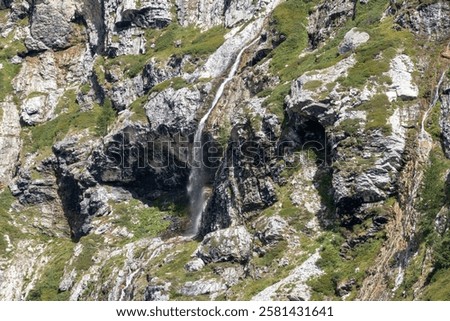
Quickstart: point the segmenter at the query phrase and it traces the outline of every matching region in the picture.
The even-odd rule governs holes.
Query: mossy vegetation
[[[2,68],[0,68],[0,101],[4,101],[7,96],[13,92],[12,81],[14,77],[18,74],[21,68],[21,65],[16,65],[11,63],[7,60],[4,60],[0,58],[0,63],[2,66]],[[0,51],[1,53],[1,48]]]
[[[94,105],[94,109],[82,112],[76,100],[76,90],[68,90],[60,99],[56,109],[57,117],[45,123],[24,129],[23,135],[24,141],[24,152],[33,152],[44,150],[65,137],[68,132],[77,132],[85,129],[89,129],[93,135],[103,135],[108,127],[114,119],[115,113],[107,99],[105,106]]]
[[[120,56],[106,61],[106,66],[111,67],[114,65],[120,66],[126,76],[132,78],[138,75],[143,69],[145,65],[152,57],[159,61],[165,61],[171,56],[176,56],[181,57],[185,55],[191,55],[197,57],[205,57],[209,54],[213,53],[224,41],[224,37],[226,30],[222,27],[215,27],[203,32],[194,27],[183,28],[178,23],[174,23],[161,30],[157,29],[147,29],[145,35],[148,45],[146,49],[146,53],[142,55],[132,55]]]
[[[141,97],[140,97],[136,100],[130,105],[130,109],[133,113],[132,117],[131,115],[131,120],[136,121],[141,121],[146,122],[148,121],[145,109],[144,107],[147,101],[148,101],[149,95],[145,95]]]
[[[387,123],[387,119],[393,112],[393,108],[392,108],[387,96],[384,94],[378,94],[371,98],[371,100],[360,105],[357,109],[366,111],[367,119],[366,130],[374,130],[381,129],[384,134],[386,135],[390,134],[392,130],[392,126]]]
[[[133,233],[135,239],[139,239],[143,237],[153,237],[157,236],[166,230],[171,223],[165,218],[173,214],[173,212],[169,210],[165,211],[161,210],[157,207],[150,207],[141,203],[140,201],[134,199],[130,201],[121,203],[111,203],[116,218],[115,218],[113,223],[127,228],[129,232]]]
[[[113,109],[111,100],[109,99],[105,99],[103,106],[100,107],[101,111],[97,117],[95,132],[96,132],[97,136],[103,136],[107,134],[108,132],[109,126],[112,124],[116,117],[116,111]]]
[[[421,191],[421,200],[418,207],[423,214],[420,224],[420,231],[423,237],[430,245],[435,244],[437,236],[434,227],[434,223],[437,215],[444,205],[450,205],[450,192],[449,187],[446,182],[446,174],[450,167],[450,160],[446,159],[441,149],[437,147],[430,152],[430,164],[426,170],[423,180],[423,187]]]
[[[428,287],[424,290],[423,294],[420,299],[428,301],[450,301],[450,269],[441,269],[436,272],[433,276]]]
[[[74,260],[73,267],[76,271],[81,272],[87,271],[93,264],[93,258],[101,246],[104,242],[103,237],[96,235],[92,234],[82,238],[80,241],[83,246],[82,250],[79,256]]]
[[[354,285],[346,300],[354,299],[359,288],[362,282],[373,263],[381,248],[385,237],[383,233],[379,233],[376,237],[356,246],[352,249],[345,253],[345,258],[341,254],[341,246],[345,240],[339,233],[327,232],[322,235],[318,241],[322,245],[321,256],[317,264],[325,273],[317,278],[311,280],[309,283],[313,290],[312,300],[338,300],[340,297],[337,292],[338,285],[354,280]]]
[[[7,254],[6,250],[8,246],[8,241],[7,243],[6,237],[8,237],[10,242],[14,244],[23,236],[23,234],[18,227],[15,226],[12,221],[10,210],[11,206],[15,200],[9,189],[2,187],[2,189],[0,192],[0,243],[0,256],[3,256]]]
[[[51,255],[49,262],[45,267],[38,281],[27,297],[27,300],[34,301],[65,301],[69,299],[70,292],[63,292],[59,291],[59,286],[63,276],[65,267],[73,253],[74,244],[68,240],[58,240],[55,244],[49,245],[48,251]]]

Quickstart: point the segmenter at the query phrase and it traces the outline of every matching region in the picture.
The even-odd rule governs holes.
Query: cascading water
[[[205,180],[203,158],[202,133],[208,119],[214,108],[222,96],[226,85],[233,79],[238,69],[244,51],[250,47],[256,40],[254,40],[240,51],[227,77],[221,84],[207,113],[201,119],[194,137],[194,144],[191,163],[191,170],[187,190],[190,201],[191,219],[191,225],[187,233],[190,236],[196,236],[198,232],[201,221],[202,215],[206,205],[205,188]]]

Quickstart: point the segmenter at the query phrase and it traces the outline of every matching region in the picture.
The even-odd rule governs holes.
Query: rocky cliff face
[[[166,1],[143,0],[63,1],[13,0],[0,3],[0,300],[172,300],[192,298],[218,300],[331,300],[450,299],[449,292],[438,287],[450,279],[449,243],[450,101],[449,4],[445,1],[281,1],[188,0]],[[200,188],[206,200],[195,237],[187,236],[193,219],[187,187],[194,162],[195,149],[203,146]],[[200,142],[193,140],[202,116],[208,115]]]

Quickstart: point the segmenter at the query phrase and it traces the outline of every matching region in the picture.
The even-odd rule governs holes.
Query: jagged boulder
[[[252,238],[244,226],[238,226],[216,231],[206,235],[196,251],[196,255],[206,263],[231,261],[235,262],[244,263],[248,261],[251,256],[252,250]]]
[[[261,219],[255,223],[255,228],[257,231],[256,236],[260,239],[263,244],[268,244],[276,242],[285,239],[288,232],[289,225],[284,219],[279,216],[274,216],[270,217],[265,217]]]
[[[198,258],[190,261],[184,266],[185,270],[189,272],[193,272],[201,270],[205,265],[204,261],[202,259]]]
[[[194,121],[195,113],[202,103],[202,96],[199,90],[185,87],[178,90],[171,88],[161,91],[163,92],[152,94],[144,107],[152,128],[157,128],[160,126],[177,127],[181,129],[190,127]]]
[[[343,41],[339,44],[338,50],[341,55],[353,51],[361,45],[365,43],[370,40],[370,36],[368,33],[364,32],[357,31],[357,29],[356,28],[352,28],[344,37]]]
[[[71,44],[71,37],[73,36],[74,30],[70,20],[74,16],[75,10],[75,2],[69,1],[64,3],[64,6],[60,6],[58,1],[52,1],[43,2],[38,2],[33,8],[30,31],[32,38],[40,43],[37,48],[29,44],[31,50],[50,48],[57,50],[68,48]]]

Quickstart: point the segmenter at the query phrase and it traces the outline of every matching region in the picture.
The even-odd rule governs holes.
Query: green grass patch
[[[321,87],[323,83],[322,81],[318,80],[314,80],[307,82],[303,85],[302,89],[306,90],[313,91]]]
[[[439,141],[441,140],[441,136],[442,130],[439,123],[440,123],[441,111],[441,103],[439,100],[434,107],[432,109],[425,123],[425,128],[428,133],[432,136],[435,141]]]
[[[391,134],[392,129],[391,125],[387,122],[389,116],[392,115],[393,110],[387,96],[384,94],[376,94],[371,100],[360,105],[357,109],[361,110],[366,111],[367,117],[366,130],[372,130],[381,129],[384,134],[387,135]]]
[[[423,187],[420,194],[421,199],[418,205],[419,209],[423,215],[420,222],[420,231],[422,235],[428,242],[431,245],[435,243],[436,237],[434,227],[434,223],[436,216],[444,205],[449,204],[449,197],[450,191],[445,181],[446,179],[445,175],[450,168],[450,160],[446,159],[441,149],[439,148],[434,148],[430,154],[430,164],[425,172],[423,180]]]
[[[34,92],[30,93],[27,97],[27,99],[31,99],[37,97],[43,96],[47,96],[48,95],[47,93],[39,92]]]
[[[175,77],[162,82],[156,85],[151,89],[150,93],[157,92],[161,92],[170,87],[174,89],[174,90],[178,90],[189,86],[190,84],[182,78],[180,77]]]
[[[284,102],[285,98],[290,92],[290,83],[286,83],[278,86],[271,91],[269,96],[268,97],[264,102],[264,106],[266,106],[271,113],[275,115],[280,119],[284,119]]]
[[[104,85],[106,82],[105,63],[105,58],[102,56],[98,56],[95,62],[94,67],[94,72],[97,77],[97,79],[99,84]]]
[[[0,193],[0,247],[0,257],[6,255],[7,243],[5,236],[7,234],[13,244],[22,238],[23,235],[19,228],[18,228],[12,224],[11,217],[12,214],[8,212],[11,206],[15,200],[9,189],[5,188]]]
[[[98,114],[97,119],[95,131],[98,137],[99,136],[105,136],[108,132],[108,130],[110,126],[114,121],[116,117],[116,112],[113,108],[112,105],[111,100],[107,98],[104,102],[103,106],[102,106],[98,108],[101,108],[101,112]]]
[[[51,245],[51,247],[47,250],[50,251],[51,257],[34,288],[30,292],[27,298],[30,301],[65,301],[69,299],[70,292],[59,292],[59,285],[64,274],[64,268],[71,257],[73,253],[74,244],[68,240],[61,240]]]
[[[75,90],[68,90],[60,100],[56,109],[60,114],[54,119],[43,124],[28,128],[24,130],[24,148],[25,152],[35,152],[50,147],[56,142],[64,138],[69,131],[80,131],[85,129],[89,129],[98,134],[101,128],[104,132],[105,127],[112,119],[112,113],[110,109],[106,110],[96,104],[93,109],[89,111],[81,112],[80,107],[76,101],[76,94]]]
[[[73,266],[77,271],[81,271],[83,272],[88,270],[93,264],[93,258],[98,251],[100,246],[103,244],[103,238],[98,235],[89,235],[80,239],[80,241],[83,246],[82,250],[79,256],[74,260]]]
[[[287,248],[287,241],[281,241],[269,248],[263,256],[254,258],[251,262],[253,266],[265,268],[266,267],[270,269],[271,273],[259,279],[254,279],[248,278],[230,290],[238,291],[235,295],[241,300],[249,300],[263,290],[268,287],[276,283],[282,279],[288,276],[292,266],[282,268],[278,267],[278,261],[286,254]]]
[[[352,118],[348,119],[346,119],[342,121],[339,125],[338,129],[342,130],[346,133],[351,136],[355,136],[360,128],[360,124],[361,120]]]
[[[423,265],[425,258],[426,251],[426,247],[422,245],[418,252],[418,255],[413,258],[405,270],[403,283],[400,286],[395,293],[394,300],[406,300],[411,301],[415,299],[414,292],[414,286],[419,279],[422,273]]]
[[[5,10],[0,10],[0,24],[3,24],[7,23],[10,12],[10,10],[8,9],[3,9]]]
[[[0,70],[0,101],[5,101],[5,99],[9,94],[13,93],[13,91],[12,82],[14,78],[19,72],[21,68],[21,65],[17,65],[11,64],[8,60],[2,59],[0,57],[0,63],[3,66]],[[1,53],[1,48],[0,51]]]
[[[391,80],[382,74],[390,70],[390,62],[397,54],[397,49],[402,49],[407,53],[412,53],[414,46],[414,37],[409,31],[403,30],[395,30],[393,27],[393,18],[385,18],[382,22],[376,23],[373,27],[363,26],[360,29],[370,34],[370,40],[356,50],[356,56],[357,62],[355,66],[349,70],[348,77],[339,80],[342,86],[349,87],[363,88],[369,79],[382,83],[391,83]]]
[[[143,95],[145,96],[140,97],[136,100],[130,105],[130,109],[133,113],[132,117],[131,115],[131,120],[134,121],[139,121],[148,122],[148,120],[145,109],[144,107],[148,100],[148,95]]]
[[[343,237],[335,233],[327,232],[320,236],[318,242],[322,244],[321,257],[316,264],[326,273],[317,278],[310,280],[309,284],[313,289],[312,300],[321,300],[328,299],[335,300],[340,299],[336,291],[337,287],[341,282],[345,282],[354,279],[356,284],[349,298],[350,300],[356,296],[357,289],[361,286],[362,282],[365,277],[368,270],[372,267],[377,256],[382,246],[384,238],[382,234],[358,246],[346,253],[347,258],[343,258],[340,254],[340,247],[344,241]]]
[[[144,237],[155,237],[162,233],[169,227],[170,221],[163,219],[167,216],[173,214],[170,210],[166,211],[162,211],[157,207],[147,207],[139,201],[134,199],[130,201],[122,203],[112,203],[112,205],[114,212],[117,217],[114,221],[115,224],[126,227],[128,231],[134,233],[134,239],[140,239]]]
[[[420,299],[428,301],[450,301],[450,269],[444,269],[446,270],[441,270],[436,273],[432,278],[429,286],[425,290],[422,295]]]
[[[270,68],[272,73],[280,75],[282,80],[290,80],[299,75],[299,74],[292,70],[298,65],[299,55],[308,45],[308,37],[306,29],[308,13],[317,1],[287,0],[276,7],[272,15],[275,27],[278,32],[286,37],[286,40],[274,50]]]
[[[155,58],[159,61],[167,60],[171,56],[178,56],[191,55],[197,57],[205,57],[218,49],[223,44],[226,29],[222,27],[215,27],[203,32],[192,26],[185,28],[176,23],[174,23],[163,29],[148,29],[145,34],[148,46],[144,55],[129,55],[116,57],[107,61],[106,65],[109,69],[114,65],[118,65],[122,69],[126,76],[132,78],[138,75],[151,58]]]

